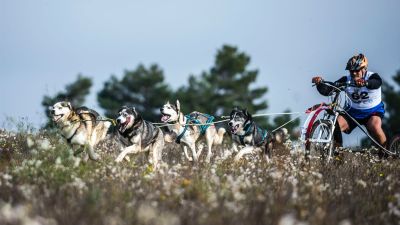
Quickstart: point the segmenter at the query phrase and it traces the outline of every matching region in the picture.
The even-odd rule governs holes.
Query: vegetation
[[[394,135],[392,134],[400,133],[399,125],[400,123],[400,89],[400,70],[393,76],[393,80],[397,86],[397,88],[390,85],[390,84],[386,83],[384,84],[383,89],[384,100],[386,104],[385,111],[386,109],[387,114],[387,118],[384,119],[384,125],[385,129],[389,135],[390,136]]]
[[[255,224],[397,224],[400,218],[400,161],[391,159],[376,163],[373,156],[369,154],[352,153],[344,151],[336,159],[334,163],[327,165],[320,164],[318,159],[313,159],[312,163],[305,161],[300,150],[294,147],[290,150],[274,150],[273,162],[269,164],[259,155],[248,156],[239,163],[234,163],[229,145],[216,150],[216,155],[210,164],[201,163],[196,167],[184,159],[181,149],[173,144],[166,146],[163,157],[164,162],[159,172],[153,171],[144,153],[131,157],[132,161],[115,164],[114,160],[118,153],[106,147],[101,147],[100,152],[102,158],[100,162],[83,162],[80,157],[74,157],[69,147],[59,135],[49,132],[31,134],[26,132],[11,133],[0,131],[0,224],[83,224]]]

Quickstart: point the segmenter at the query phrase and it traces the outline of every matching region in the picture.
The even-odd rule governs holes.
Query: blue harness
[[[244,138],[251,133],[251,129],[253,125],[253,122],[250,123],[244,127],[245,131],[245,134],[241,135],[237,135],[239,138],[241,145],[245,145]],[[266,130],[262,129],[256,125],[255,125],[257,132],[255,133],[253,138],[255,139],[256,137],[256,133],[260,133],[262,139],[256,144],[255,145],[257,146],[264,142],[268,134]]]
[[[180,144],[180,141],[182,137],[183,137],[189,126],[189,123],[196,124],[202,124],[202,122],[196,118],[190,116],[192,115],[189,114],[184,116],[187,118],[186,123],[183,132],[179,135],[177,136],[176,141],[177,144]],[[201,136],[202,135],[204,135],[206,131],[206,129],[210,126],[209,122],[210,124],[214,119],[214,117],[210,115],[206,114],[198,114],[207,118],[206,124],[204,125],[200,125],[199,127]]]

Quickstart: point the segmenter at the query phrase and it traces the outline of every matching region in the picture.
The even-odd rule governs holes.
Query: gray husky
[[[76,150],[76,146],[85,147],[88,154],[85,154],[85,160],[87,160],[87,155],[93,160],[98,160],[99,156],[95,151],[95,146],[109,134],[113,134],[114,127],[111,121],[98,120],[99,114],[95,111],[86,107],[82,107],[75,109],[72,106],[70,102],[62,101],[54,104],[53,106],[49,108],[51,117],[53,121],[60,130],[63,137],[65,137],[68,143],[72,145],[75,151],[75,154],[80,153]]]
[[[124,146],[121,152],[118,156],[115,161],[120,163],[126,156],[129,161],[127,154],[131,154],[148,151],[149,153],[149,162],[153,164],[155,170],[158,168],[162,158],[162,152],[164,144],[164,138],[163,133],[160,128],[157,127],[151,123],[142,119],[141,115],[137,112],[135,108],[131,107],[123,106],[119,111],[119,115],[117,119],[116,118],[117,123],[118,133],[121,141]]]
[[[234,150],[237,151],[237,145],[242,146],[242,148],[235,157],[235,161],[239,161],[243,155],[253,153],[255,152],[257,148],[261,148],[264,150],[266,159],[269,163],[271,156],[271,150],[274,144],[282,144],[287,137],[287,129],[284,128],[270,134],[266,130],[261,128],[254,122],[250,113],[246,109],[242,109],[238,107],[234,107],[230,115],[230,120],[228,124],[231,129],[231,135],[234,142]]]
[[[224,128],[220,128],[217,130],[215,126],[209,124],[213,121],[214,117],[206,114],[197,112],[193,112],[185,116],[182,112],[180,108],[180,103],[178,99],[175,105],[171,104],[168,101],[160,110],[162,115],[161,122],[168,123],[172,124],[167,128],[176,135],[176,142],[182,145],[186,157],[189,161],[193,161],[197,164],[198,158],[201,154],[202,148],[196,153],[196,143],[201,137],[205,138],[208,150],[206,162],[210,162],[212,154],[211,149],[213,144],[217,145],[222,143],[224,135],[226,131]],[[187,148],[191,149],[192,156],[188,156]]]

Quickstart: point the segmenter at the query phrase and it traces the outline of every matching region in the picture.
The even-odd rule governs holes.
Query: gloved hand
[[[358,79],[354,81],[356,82],[355,83],[357,87],[361,87],[366,86],[367,83],[366,80],[362,79]]]
[[[318,84],[323,80],[322,77],[318,76],[312,78],[312,83]]]

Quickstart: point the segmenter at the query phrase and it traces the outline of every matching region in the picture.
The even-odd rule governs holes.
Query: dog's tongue
[[[62,117],[59,115],[55,116],[54,115],[52,119],[55,123],[56,122]]]
[[[231,127],[231,131],[233,134],[237,134],[236,133],[238,129],[238,125],[237,125],[233,127]]]
[[[163,115],[161,118],[161,119],[162,122],[166,122],[169,118],[171,116],[167,115]]]
[[[130,117],[127,117],[125,122],[121,124],[120,123],[120,128],[118,128],[122,131],[125,131],[126,127],[129,123],[131,119]]]

